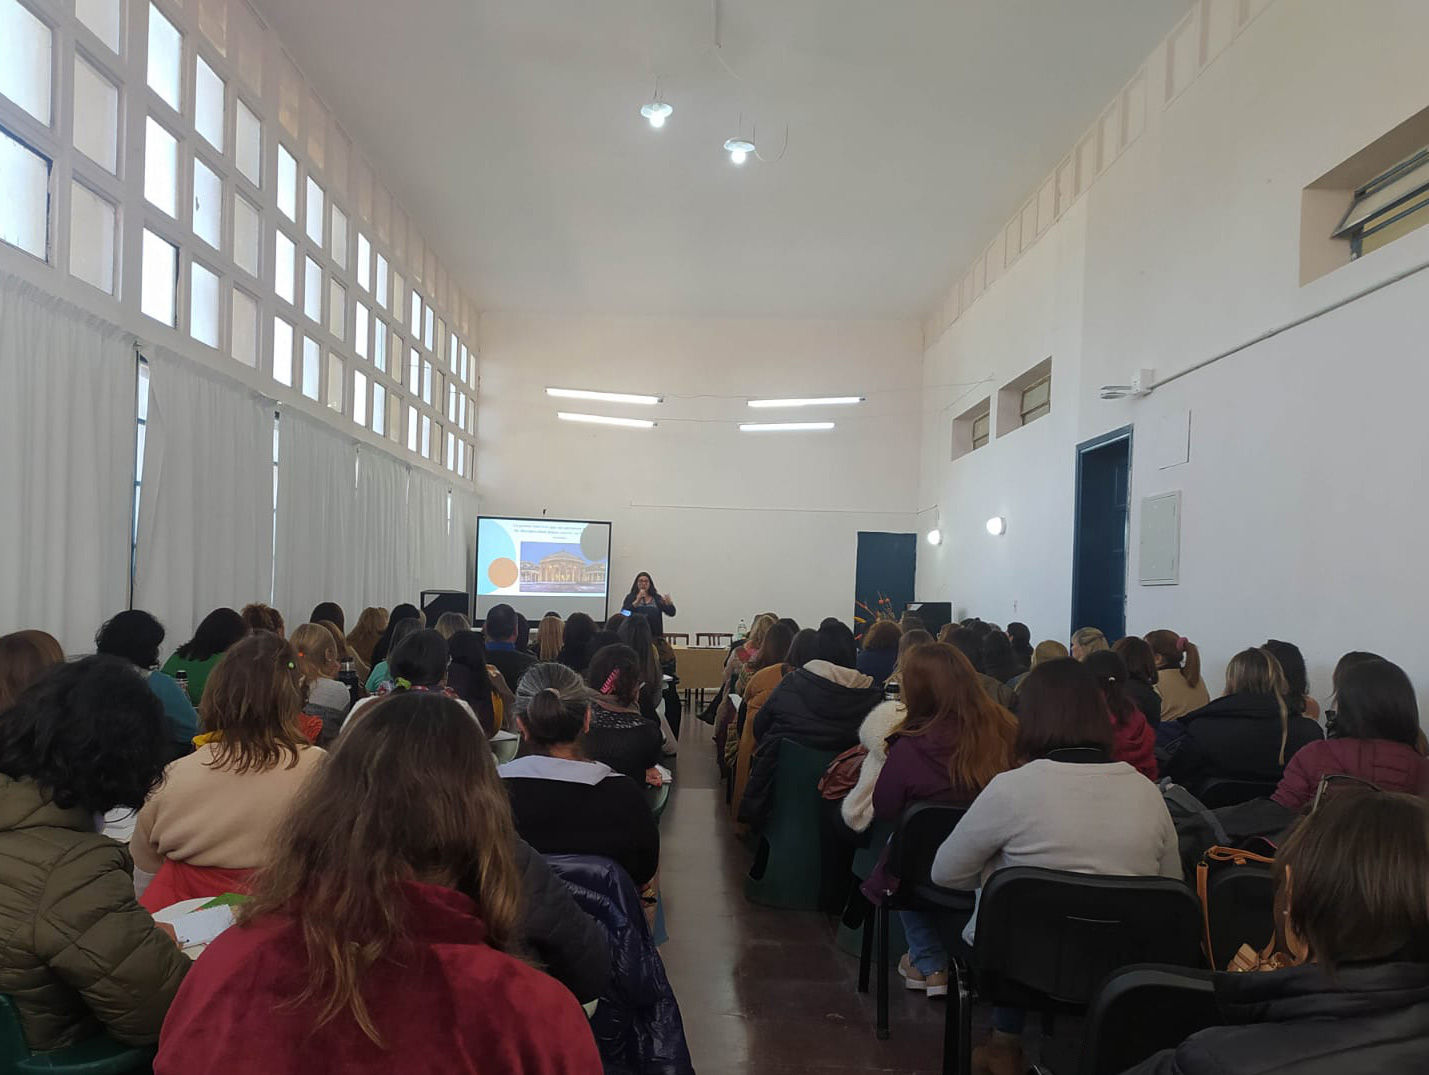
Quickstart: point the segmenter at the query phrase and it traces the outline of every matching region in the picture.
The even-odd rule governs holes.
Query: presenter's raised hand
[[[667,593],[663,594],[657,594],[657,600],[665,604],[670,605],[674,605],[673,598]]]

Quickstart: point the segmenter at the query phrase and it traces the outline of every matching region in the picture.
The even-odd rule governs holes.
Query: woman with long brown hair
[[[29,686],[51,667],[65,661],[62,646],[52,635],[40,630],[21,630],[0,637],[0,713],[8,709]]]
[[[373,649],[386,630],[389,618],[389,610],[384,607],[368,607],[363,609],[352,631],[347,634],[347,642],[357,657],[366,665],[372,666]]]
[[[155,1071],[160,1075],[207,1071],[261,1070],[266,1075],[304,1075],[317,1071],[374,1072],[392,1071],[507,1072],[513,1075],[598,1075],[602,1070],[594,1039],[577,1001],[560,983],[516,959],[523,899],[510,809],[485,736],[461,705],[439,694],[410,692],[383,699],[346,730],[330,759],[295,804],[277,837],[274,855],[238,914],[239,923],[211,944],[171,1009]]]
[[[274,835],[290,805],[326,755],[307,741],[299,726],[306,693],[294,645],[271,632],[258,631],[231,647],[210,676],[201,707],[202,734],[195,738],[195,751],[168,766],[164,780],[140,811],[130,845],[136,867],[156,876],[140,900],[151,912],[185,899],[247,890],[252,871],[270,861]]]
[[[872,794],[873,817],[895,822],[907,806],[923,800],[968,805],[995,776],[1013,767],[1017,725],[1014,716],[987,694],[972,663],[951,644],[928,643],[915,646],[902,657],[900,699],[904,719],[893,734]],[[910,951],[900,959],[899,972],[909,989],[926,991],[930,997],[948,994],[948,955],[940,939],[935,917],[912,912],[900,912]],[[864,887],[880,899],[894,887],[882,861]]]

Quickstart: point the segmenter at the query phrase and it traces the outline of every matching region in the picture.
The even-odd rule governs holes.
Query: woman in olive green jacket
[[[128,850],[99,833],[104,812],[116,807],[138,808],[161,775],[169,752],[169,729],[160,703],[134,669],[119,659],[101,656],[54,668],[21,696],[0,722],[0,920],[0,992],[14,999],[31,1050],[50,1051],[105,1031],[120,1042],[137,1046],[157,1042],[166,1012],[190,963],[172,940],[136,902]]]

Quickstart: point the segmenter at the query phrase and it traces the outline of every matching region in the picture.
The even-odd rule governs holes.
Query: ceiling
[[[285,45],[468,294],[485,310],[664,315],[905,318],[924,315],[1054,166],[1191,3],[1177,0],[721,0],[718,49],[714,3],[705,0],[255,0]],[[776,157],[789,130],[784,158],[733,166],[720,146],[741,128],[756,124],[761,155]],[[675,113],[663,130],[652,130],[639,115],[659,74]]]

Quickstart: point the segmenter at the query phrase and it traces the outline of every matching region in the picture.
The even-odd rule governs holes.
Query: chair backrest
[[[31,1055],[24,1033],[19,1013],[12,999],[7,995],[0,994],[0,1072],[8,1072],[14,1069],[19,1061]]]
[[[1246,803],[1258,798],[1267,798],[1274,794],[1278,786],[1277,781],[1262,781],[1221,778],[1215,778],[1202,783],[1195,796],[1209,809],[1214,809]]]
[[[1149,961],[1187,967],[1202,967],[1200,910],[1192,890],[1180,880],[1158,877],[1100,876],[1032,867],[1015,867],[996,871],[984,887],[979,904],[975,948],[982,989],[997,1003],[998,992],[1031,990],[1062,1004],[1083,1005],[1090,1000],[1097,985],[1113,971],[1132,964]]]
[[[1119,1075],[1163,1049],[1178,1047],[1190,1034],[1222,1022],[1214,992],[1212,972],[1161,965],[1150,964],[1129,966],[1112,974],[1099,988],[1088,1011],[1079,1075]]]
[[[966,808],[941,803],[922,802],[913,804],[905,809],[889,842],[889,871],[900,880],[900,885],[910,888],[931,883],[930,872],[933,860],[939,848],[965,814]]]
[[[1241,945],[1249,944],[1259,952],[1274,936],[1274,883],[1272,867],[1261,863],[1225,864],[1211,873],[1206,885],[1205,914],[1211,950],[1209,954],[1214,968],[1224,970]]]

